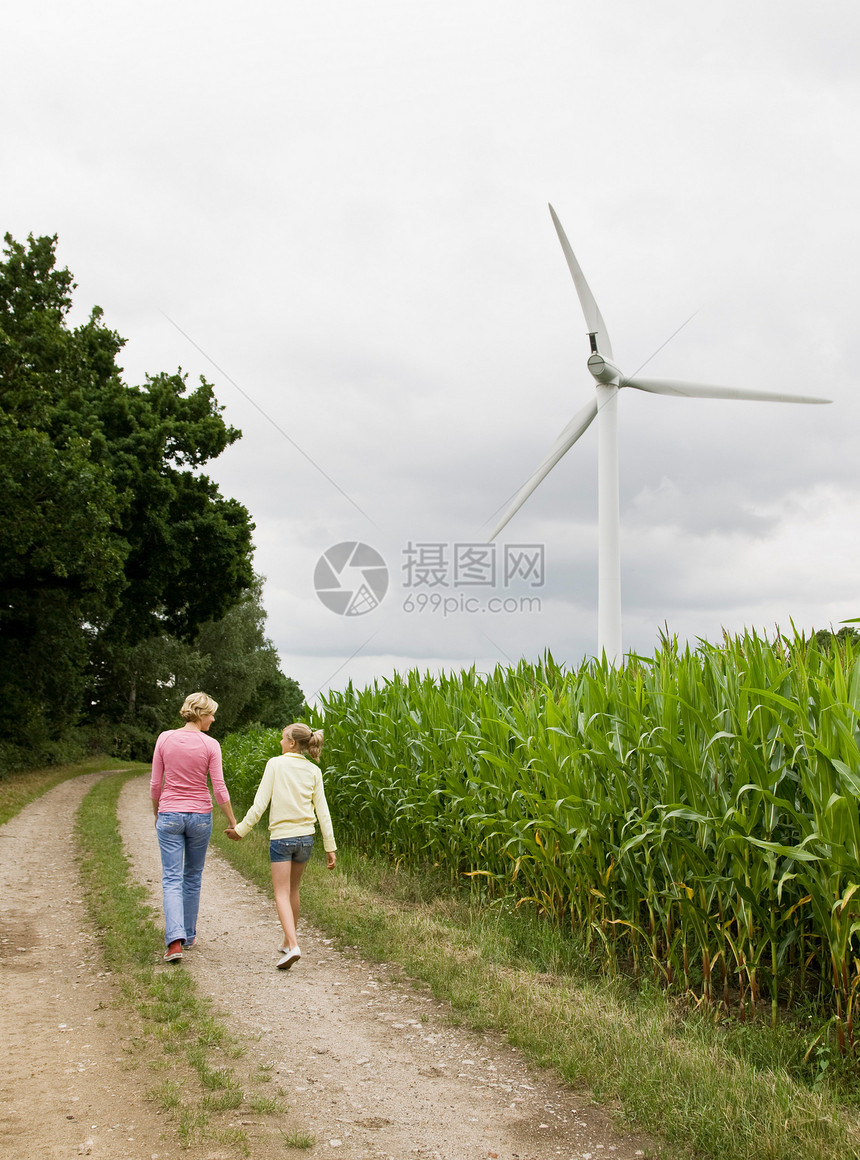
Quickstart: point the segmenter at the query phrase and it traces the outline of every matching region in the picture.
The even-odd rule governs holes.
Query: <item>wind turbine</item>
[[[595,418],[599,416],[598,429],[598,654],[614,664],[622,658],[620,563],[620,524],[617,431],[617,404],[619,390],[628,387],[654,394],[700,398],[816,404],[832,402],[822,398],[637,377],[627,378],[613,362],[612,348],[604,321],[555,211],[550,204],[550,213],[571,273],[585,318],[590,348],[587,366],[595,382],[596,397],[577,413],[561,433],[538,468],[516,495],[489,538],[493,541],[550,471],[583,434]]]

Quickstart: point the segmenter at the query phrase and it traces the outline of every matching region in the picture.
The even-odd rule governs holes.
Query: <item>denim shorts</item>
[[[270,840],[270,863],[292,861],[302,863],[310,860],[314,839],[312,834],[302,836]]]

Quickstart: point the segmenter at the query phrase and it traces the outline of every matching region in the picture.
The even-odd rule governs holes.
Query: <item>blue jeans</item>
[[[198,813],[166,812],[157,814],[156,830],[161,853],[162,869],[163,905],[166,925],[165,940],[167,945],[176,940],[192,941],[195,937],[203,868],[212,830],[212,813]]]

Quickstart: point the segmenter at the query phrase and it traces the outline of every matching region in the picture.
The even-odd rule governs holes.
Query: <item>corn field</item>
[[[630,657],[620,671],[593,661],[569,672],[550,658],[481,676],[472,671],[440,676],[412,673],[326,696],[324,707],[326,787],[339,838],[406,863],[442,867],[456,881],[468,876],[488,892],[513,898],[576,930],[608,965],[655,973],[666,986],[681,987],[703,1004],[724,1005],[742,1018],[809,1000],[832,1013],[843,1050],[854,1048],[853,1014],[860,973],[860,750],[860,654],[850,640],[820,651],[812,642],[748,635],[690,649],[665,639],[653,658]]]
[[[267,762],[272,757],[281,753],[281,730],[256,726],[241,732],[228,734],[222,743],[222,757],[226,781],[237,820],[242,818],[253,801]]]

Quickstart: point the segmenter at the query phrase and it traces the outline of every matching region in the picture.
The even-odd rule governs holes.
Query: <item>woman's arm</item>
[[[230,799],[229,793],[224,779],[221,749],[219,743],[212,738],[205,738],[209,754],[208,770],[214,797],[217,804],[230,824],[230,828],[235,828],[236,822]]]
[[[235,829],[236,821],[231,802],[229,799],[225,802],[219,802],[218,805],[228,821],[231,829]]]
[[[164,765],[161,747],[161,735],[159,735],[155,745],[153,756],[150,786],[150,795],[152,802],[154,816],[157,821],[160,797],[163,789],[164,773]]]

